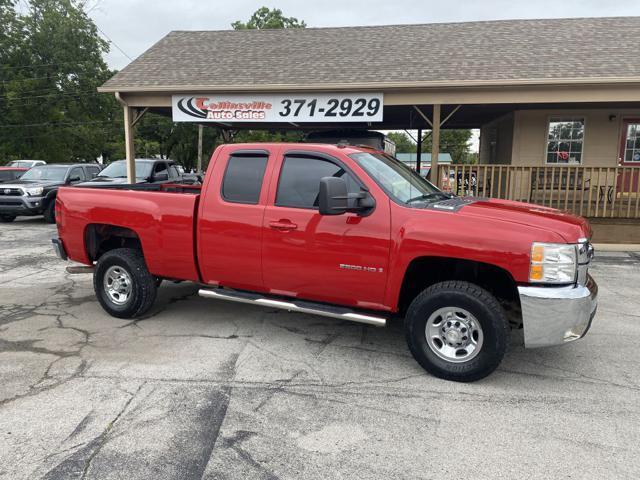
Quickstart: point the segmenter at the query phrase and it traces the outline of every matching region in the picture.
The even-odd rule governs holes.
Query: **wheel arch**
[[[107,224],[94,223],[86,225],[84,236],[85,249],[87,256],[91,262],[97,261],[105,252],[119,248],[132,248],[144,253],[140,236],[131,228]]]
[[[508,312],[513,311],[519,317],[520,304],[516,281],[510,272],[502,267],[489,263],[452,257],[436,256],[421,256],[413,259],[408,265],[404,273],[398,296],[398,310],[404,314],[413,299],[421,292],[432,285],[441,282],[455,280],[466,281],[480,286],[496,297]]]

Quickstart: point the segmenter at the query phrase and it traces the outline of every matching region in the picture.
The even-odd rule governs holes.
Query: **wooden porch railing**
[[[481,165],[440,165],[439,186],[445,190],[460,195],[469,195],[520,201],[561,209],[586,217],[609,218],[640,218],[640,167],[590,167],[570,165],[556,166]]]

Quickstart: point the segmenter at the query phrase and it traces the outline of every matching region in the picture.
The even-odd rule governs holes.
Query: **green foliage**
[[[298,28],[306,28],[306,23],[293,17],[285,17],[280,9],[270,9],[267,7],[261,7],[255,12],[247,22],[236,21],[231,24],[232,28],[236,30],[253,29],[275,29]]]
[[[95,25],[84,12],[82,4],[74,0],[30,0],[28,12],[21,14],[17,13],[14,0],[0,0],[0,17],[3,27],[0,39],[0,159],[7,160],[14,158],[37,158],[52,162],[92,160],[104,153],[108,143],[113,136],[115,99],[97,94],[96,88],[112,75],[101,56],[108,51],[108,44],[99,37]]]
[[[471,153],[471,143],[472,131],[465,129],[458,129],[454,130],[444,129],[440,131],[440,153],[450,153],[454,163],[477,163],[477,154]],[[396,143],[397,153],[415,153],[417,150],[417,146],[405,132],[389,132],[387,136]],[[432,148],[431,132],[427,131],[423,136],[422,152],[429,153]]]
[[[474,163],[471,153],[471,145],[470,141],[472,136],[472,131],[467,129],[448,129],[440,131],[440,153],[448,153],[452,156],[453,163],[457,164],[462,163]],[[432,144],[431,132],[427,132],[423,137],[423,152],[431,152]]]
[[[386,136],[396,144],[396,153],[415,153],[417,150],[417,146],[409,136],[404,132],[389,132]]]

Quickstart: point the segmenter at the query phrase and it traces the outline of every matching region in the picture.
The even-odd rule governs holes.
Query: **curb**
[[[640,252],[640,244],[599,244],[597,243],[593,245],[596,252],[600,251],[601,252]]]

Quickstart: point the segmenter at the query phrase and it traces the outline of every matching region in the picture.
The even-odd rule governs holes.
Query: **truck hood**
[[[28,180],[21,180],[13,180],[2,184],[2,188],[19,187],[27,188],[30,187],[41,187],[45,188],[56,187],[64,185],[64,182],[58,181],[53,181],[41,180],[43,181],[35,180],[34,181]]]
[[[557,209],[521,202],[483,198],[474,200],[459,210],[458,214],[469,216],[496,219],[521,225],[529,226],[557,233],[564,238],[566,242],[573,243],[582,238],[590,238],[592,233],[591,228],[586,219]]]

